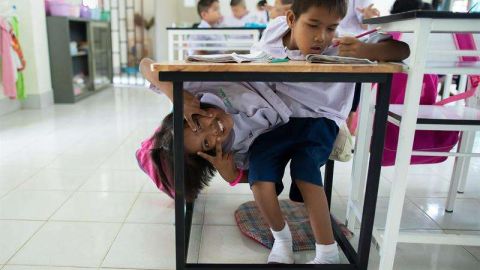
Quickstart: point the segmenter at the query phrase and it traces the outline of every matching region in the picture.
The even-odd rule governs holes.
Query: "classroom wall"
[[[17,12],[20,23],[20,40],[25,58],[27,62],[27,67],[25,71],[25,85],[27,93],[27,99],[21,103],[23,108],[41,108],[49,106],[53,104],[53,94],[52,90],[50,68],[47,31],[46,26],[46,19],[44,1],[34,0],[12,0],[11,2],[17,6]]]
[[[20,103],[18,100],[10,100],[3,95],[3,89],[0,85],[0,115],[2,115],[17,110],[21,108],[34,109],[50,106],[53,102],[53,95],[51,83],[50,69],[46,25],[46,20],[44,8],[44,1],[34,0],[9,0],[10,4],[15,5],[17,9],[16,14],[18,16],[20,24],[20,41],[27,64],[27,68],[24,72],[25,80],[25,85],[28,98]]]
[[[159,61],[168,60],[167,38],[167,34],[166,27],[171,26],[172,22],[176,22],[178,5],[177,0],[163,0],[161,1],[155,1],[155,18],[156,22],[155,35],[155,43],[154,47],[156,48],[155,59]]]

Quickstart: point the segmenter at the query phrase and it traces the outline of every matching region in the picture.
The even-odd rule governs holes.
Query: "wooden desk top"
[[[406,66],[401,64],[391,63],[382,63],[370,65],[366,64],[357,64],[353,65],[345,64],[314,64],[303,61],[293,61],[282,63],[244,63],[240,64],[234,63],[221,64],[215,63],[175,61],[173,62],[163,62],[152,64],[152,70],[156,72],[253,72],[262,73],[260,72],[271,73],[331,73],[400,73],[405,71]]]

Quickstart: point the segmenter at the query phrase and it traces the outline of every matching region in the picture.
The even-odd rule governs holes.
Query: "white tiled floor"
[[[160,193],[138,167],[134,153],[141,140],[150,135],[166,113],[172,108],[165,97],[156,95],[144,89],[117,88],[104,91],[74,105],[58,105],[39,111],[20,111],[0,118],[0,270],[166,269],[174,269],[174,203],[165,195]],[[445,214],[444,207],[453,161],[449,160],[443,164],[412,167],[401,227],[405,230],[429,230],[441,233],[463,233],[480,235],[480,180],[480,160],[472,159],[466,192],[458,197],[454,214]],[[219,179],[215,179],[196,204],[190,245],[189,262],[238,263],[264,263],[269,251],[242,235],[235,225],[233,214],[238,205],[253,198],[247,184],[233,189]],[[480,247],[399,244],[394,269],[450,269],[461,270],[480,269]],[[349,176],[351,164],[336,164],[332,212],[343,220],[350,185]],[[387,204],[393,172],[392,168],[383,168],[375,225],[384,228]],[[305,263],[314,254],[310,252],[296,253],[296,262]],[[369,268],[377,269],[379,257],[377,250],[373,248]],[[289,182],[288,168],[284,181]]]

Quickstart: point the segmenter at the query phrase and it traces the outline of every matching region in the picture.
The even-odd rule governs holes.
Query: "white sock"
[[[315,259],[307,263],[310,264],[338,264],[339,262],[339,255],[337,243],[336,242],[334,243],[329,245],[315,244],[316,246],[316,255]]]
[[[268,259],[267,263],[294,264],[293,248],[293,244],[292,237],[288,224],[285,220],[285,227],[280,231],[275,231],[271,229],[274,239],[274,243],[270,253]]]

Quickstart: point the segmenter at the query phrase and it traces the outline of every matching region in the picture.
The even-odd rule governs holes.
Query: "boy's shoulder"
[[[212,27],[209,23],[204,20],[201,20],[200,24],[196,27],[199,28],[212,28]]]
[[[254,44],[251,50],[252,52],[256,52],[261,51],[265,52],[276,58],[285,58],[285,52],[282,37],[288,32],[289,28],[285,16],[281,16],[269,22],[266,28],[262,34],[261,40]]]
[[[288,30],[289,28],[287,21],[286,16],[280,16],[270,21],[267,26],[262,35],[262,37],[264,36],[274,38],[278,38],[283,37]]]

